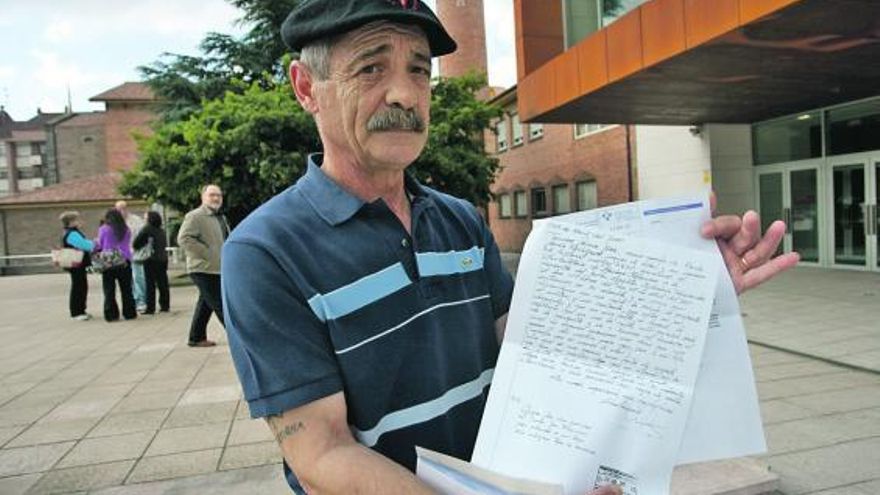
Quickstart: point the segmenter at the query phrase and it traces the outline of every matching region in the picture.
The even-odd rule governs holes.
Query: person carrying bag
[[[94,243],[86,238],[79,229],[84,225],[78,211],[66,211],[59,216],[60,220],[64,229],[61,239],[62,249],[53,250],[53,261],[71,275],[71,285],[69,299],[70,318],[80,321],[85,321],[92,318],[86,311],[88,288],[86,270],[90,265],[90,253],[94,247]]]

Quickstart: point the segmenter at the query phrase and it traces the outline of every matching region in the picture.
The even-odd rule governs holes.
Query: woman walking
[[[88,288],[86,269],[90,264],[90,253],[94,248],[94,243],[85,237],[81,231],[83,222],[78,212],[74,211],[66,211],[59,216],[60,220],[64,229],[62,240],[62,247],[83,251],[83,257],[81,263],[75,267],[63,268],[70,274],[71,284],[69,299],[69,309],[71,317],[75,320],[84,321],[92,318],[86,311]]]
[[[101,251],[118,251],[125,262],[119,265],[102,271],[102,280],[104,296],[104,319],[109,322],[119,320],[119,307],[115,299],[115,289],[118,282],[122,301],[122,316],[126,319],[133,319],[137,317],[132,288],[131,263],[132,256],[131,249],[131,233],[119,211],[111,208],[106,213],[104,218],[105,222],[99,229],[96,250]]]
[[[166,235],[162,227],[162,220],[160,214],[154,211],[148,211],[145,215],[146,224],[139,232],[132,243],[135,250],[140,250],[148,246],[152,246],[152,255],[147,259],[143,261],[145,275],[146,295],[146,309],[143,314],[154,314],[156,309],[156,288],[159,292],[159,305],[160,311],[165,312],[169,311],[170,303],[170,297],[167,273],[168,261],[166,251]]]

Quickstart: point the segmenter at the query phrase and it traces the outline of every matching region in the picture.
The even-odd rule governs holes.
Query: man
[[[230,347],[252,416],[267,418],[283,453],[288,480],[296,493],[431,493],[413,474],[416,444],[464,459],[470,458],[488,391],[512,292],[512,280],[503,267],[492,235],[473,205],[420,185],[404,171],[420,154],[426,142],[429,114],[431,57],[451,53],[457,46],[424,2],[401,0],[304,0],[286,20],[282,32],[286,44],[302,56],[290,66],[291,83],[301,105],[315,117],[325,153],[310,157],[306,176],[254,212],[235,231],[224,248],[223,286]],[[759,243],[756,218],[720,217],[705,227],[704,235],[720,237],[739,289],[748,288],[797,261],[794,256],[767,263],[785,227],[776,223]],[[617,493],[606,486],[595,493]]]
[[[139,263],[131,263],[132,283],[133,295],[137,312],[143,312],[146,308],[146,285],[143,265]],[[115,203],[114,208],[122,214],[127,226],[131,232],[131,238],[134,239],[146,223],[139,215],[132,213],[127,210],[127,201],[120,200]]]
[[[224,321],[221,294],[221,250],[224,241],[229,235],[228,223],[220,211],[223,201],[222,191],[218,185],[210,184],[203,187],[201,193],[201,206],[187,213],[178,233],[178,244],[185,250],[187,271],[199,291],[199,298],[195,307],[190,330],[188,345],[192,347],[210,347],[217,344],[207,338],[207,326],[212,310],[223,325]]]

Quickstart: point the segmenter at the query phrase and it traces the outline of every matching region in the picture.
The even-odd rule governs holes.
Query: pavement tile
[[[113,414],[162,409],[167,409],[173,407],[177,402],[180,396],[180,392],[176,391],[169,392],[149,393],[134,395],[129,395],[118,402],[112,411]]]
[[[54,407],[60,404],[66,400],[72,395],[73,391],[69,390],[56,390],[54,391],[31,391],[21,394],[13,400],[6,403],[3,407],[8,408],[21,409],[48,405]]]
[[[84,491],[119,485],[122,483],[134,464],[134,460],[108,463],[64,469],[56,469],[43,476],[31,491],[35,493],[44,494],[69,493],[73,491]]]
[[[778,352],[767,352],[759,354],[752,354],[751,360],[754,368],[760,368],[768,366],[772,366],[782,364],[787,364],[801,361],[803,357],[787,353],[776,351]]]
[[[75,442],[62,443],[0,450],[0,477],[34,473],[48,470],[73,446]]]
[[[811,361],[805,361],[781,364],[770,366],[762,367],[761,372],[757,380],[759,383],[767,381],[801,377],[810,377],[819,375],[839,373],[846,370],[839,367],[823,362],[810,360]]]
[[[131,392],[131,396],[153,393],[168,393],[178,391],[182,393],[188,386],[191,380],[187,379],[167,380],[150,380],[146,379],[139,383]]]
[[[241,468],[272,464],[280,464],[282,455],[277,443],[273,441],[266,442],[254,443],[243,445],[230,446],[225,449],[218,469],[222,470],[237,469]]]
[[[215,423],[188,427],[164,429],[160,430],[146,452],[144,456],[155,456],[206,449],[223,447],[228,435],[230,424],[226,423]]]
[[[147,457],[140,459],[125,483],[136,483],[182,477],[214,472],[216,468],[221,455],[222,449],[205,450],[153,457]]]
[[[77,440],[85,435],[97,422],[97,418],[64,421],[56,421],[36,423],[30,426],[29,428],[7,444],[6,447],[16,447],[43,444],[57,443],[62,441]]]
[[[786,454],[770,456],[767,460],[773,470],[781,476],[780,490],[787,495],[796,495],[850,485],[861,482],[873,481],[877,479],[880,462],[880,438],[871,438],[863,440],[848,442],[830,447]]]
[[[154,431],[158,430],[169,413],[170,409],[159,409],[154,410],[117,414],[112,414],[104,417],[98,425],[88,433],[87,437],[99,437],[116,435],[146,431]]]
[[[222,471],[206,474],[159,481],[138,483],[92,491],[89,495],[154,495],[158,494],[179,495],[200,495],[206,493],[213,495],[236,495],[247,494],[270,495],[290,495],[291,491],[284,478],[282,468],[276,465],[262,466]]]
[[[251,419],[249,408],[245,400],[240,400],[238,408],[236,414],[236,419]]]
[[[87,401],[100,399],[121,398],[128,394],[135,385],[131,383],[103,385],[100,386],[91,385],[81,389],[69,400],[73,401]]]
[[[274,442],[274,437],[269,427],[263,419],[247,419],[245,420],[238,420],[234,421],[228,438],[227,445],[234,445],[270,441]]]
[[[36,421],[55,407],[50,404],[45,405],[35,406],[24,408],[14,408],[4,407],[0,408],[0,427],[7,427],[30,424]]]
[[[839,373],[808,377],[802,377],[771,381],[757,382],[757,389],[760,397],[764,400],[814,394],[822,392],[869,386],[880,386],[880,376],[848,370],[844,370]],[[755,374],[760,376],[764,369],[758,369]]]
[[[156,433],[151,431],[113,436],[83,439],[73,447],[56,466],[62,468],[103,463],[140,458]]]
[[[795,405],[804,407],[825,414],[880,407],[880,387],[872,386],[830,391],[814,394],[789,397],[787,401]]]
[[[817,413],[811,410],[791,404],[782,399],[770,400],[761,402],[760,406],[762,419],[765,426],[776,423],[809,417],[817,415]]]
[[[23,495],[43,477],[45,473],[37,473],[11,477],[0,478],[0,494],[7,495]]]
[[[202,424],[223,422],[227,423],[233,420],[237,402],[231,402],[188,405],[179,405],[172,410],[168,418],[163,426],[165,428],[175,428],[187,426],[193,426]]]
[[[94,385],[101,385],[124,384],[136,384],[142,381],[149,372],[149,370],[142,370],[138,371],[120,372],[110,371],[106,372],[91,383]]]
[[[821,491],[815,492],[810,495],[877,495],[880,491],[880,479],[871,481],[856,483]]]
[[[93,418],[100,418],[109,412],[119,402],[119,398],[112,398],[108,399],[99,399],[84,401],[68,401],[60,405],[51,411],[45,418],[46,421],[60,421]]]
[[[789,452],[818,448],[867,437],[876,436],[880,437],[880,409],[873,409],[805,418],[765,426],[765,432],[770,450],[774,455]],[[880,465],[878,465],[878,476],[880,476]]]
[[[0,428],[0,447],[4,447],[7,442],[15,437],[20,433],[25,430],[28,426],[24,425],[5,427]]]
[[[180,401],[180,405],[187,405],[235,401],[240,400],[242,392],[240,385],[236,384],[229,385],[216,386],[201,388],[193,388],[186,391]]]

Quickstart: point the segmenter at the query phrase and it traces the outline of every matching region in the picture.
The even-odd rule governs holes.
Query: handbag
[[[132,258],[135,263],[142,263],[148,260],[153,257],[154,252],[153,245],[153,238],[149,237],[146,245],[134,251]]]
[[[80,250],[71,248],[61,248],[51,250],[51,258],[54,265],[63,268],[76,268],[82,265],[85,252]]]
[[[111,250],[106,250],[95,253],[92,257],[91,267],[93,272],[97,273],[101,273],[111,269],[123,266],[126,264],[126,260],[118,249],[113,249]]]

